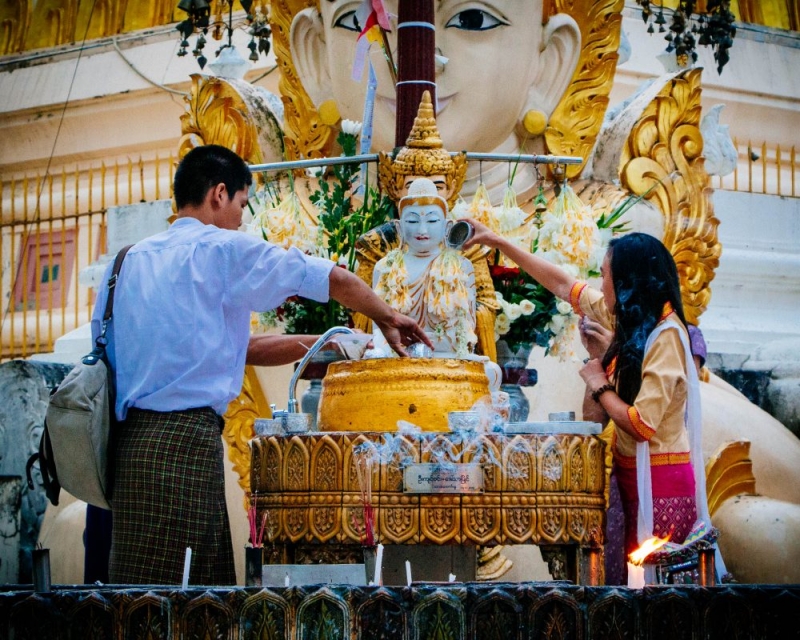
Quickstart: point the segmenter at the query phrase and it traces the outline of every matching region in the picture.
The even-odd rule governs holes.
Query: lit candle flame
[[[629,556],[630,562],[636,565],[641,565],[648,556],[668,542],[670,535],[664,538],[652,537],[644,541],[641,546],[634,551]]]

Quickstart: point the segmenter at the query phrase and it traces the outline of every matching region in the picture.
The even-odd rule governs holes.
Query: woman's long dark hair
[[[629,404],[633,403],[641,387],[642,367],[645,345],[648,337],[661,318],[665,303],[669,302],[682,323],[686,325],[681,298],[680,287],[676,266],[672,255],[658,239],[643,233],[631,233],[611,241],[609,245],[610,265],[616,304],[613,310],[616,318],[615,332],[610,346],[603,359],[603,364],[606,368],[616,356],[617,394]]]

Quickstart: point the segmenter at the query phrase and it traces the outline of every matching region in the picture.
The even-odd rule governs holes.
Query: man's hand
[[[407,357],[407,353],[405,347],[415,343],[422,342],[432,349],[434,348],[428,337],[415,321],[411,318],[395,312],[391,318],[387,321],[375,321],[381,331],[387,342],[395,352],[402,357]]]
[[[348,308],[362,313],[373,320],[381,330],[389,345],[401,356],[408,356],[405,347],[416,342],[422,342],[428,346],[434,348],[429,339],[415,321],[409,317],[400,314],[378,297],[359,277],[345,269],[334,267],[329,274],[330,296]]]

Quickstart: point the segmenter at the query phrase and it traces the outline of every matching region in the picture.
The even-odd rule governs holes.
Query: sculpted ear
[[[323,24],[321,16],[315,8],[306,8],[298,13],[293,20],[290,31],[290,47],[293,62],[299,78],[304,88],[317,108],[324,102],[333,97],[331,80],[325,53],[325,41]]]
[[[579,59],[581,50],[581,36],[579,27],[573,18],[563,13],[552,17],[544,27],[539,65],[530,89],[523,123],[528,132],[538,135],[543,132],[547,122],[568,88]]]
[[[539,71],[540,75],[539,81],[535,83],[540,92],[540,96],[544,103],[542,107],[549,116],[555,109],[570,83],[580,56],[581,46],[581,36],[579,27],[573,18],[565,14],[558,14],[550,19],[544,29],[543,39],[542,60]]]

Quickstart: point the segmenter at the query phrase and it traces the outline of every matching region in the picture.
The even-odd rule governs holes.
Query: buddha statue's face
[[[411,204],[404,207],[400,219],[401,234],[404,242],[409,248],[410,254],[421,257],[434,254],[441,250],[444,239],[447,223],[445,214],[441,207],[435,204],[417,205]]]
[[[485,1],[437,0],[435,4],[436,45],[437,49],[436,78],[438,99],[437,124],[446,147],[488,152],[497,148],[518,130],[521,119],[528,110],[537,108],[549,116],[568,86],[579,55],[580,37],[577,24],[566,16],[557,16],[542,26],[542,0],[489,0]],[[351,77],[358,33],[355,14],[361,0],[320,0],[321,17],[311,8],[296,15],[291,31],[292,57],[302,84],[317,107],[327,100],[335,100],[342,118],[362,120],[367,76],[357,83]],[[394,89],[383,53],[374,43],[371,49],[371,60],[378,77],[377,96],[374,111],[373,150],[386,150],[394,147],[396,101]],[[387,10],[395,15],[398,10],[398,0],[386,0]],[[396,50],[396,32],[389,35],[390,46]]]

